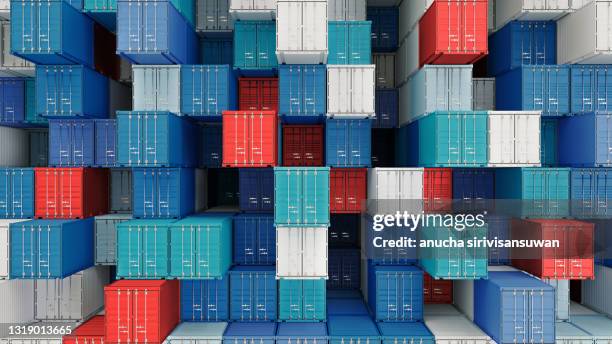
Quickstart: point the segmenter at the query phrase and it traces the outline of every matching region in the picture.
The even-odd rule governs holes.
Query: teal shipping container
[[[276,26],[274,21],[237,21],[234,26],[234,61],[233,65],[235,69],[239,69],[244,73],[252,72],[256,74],[263,71],[270,71],[276,69],[278,65],[276,55]]]
[[[329,193],[329,185],[330,169],[326,167],[274,167],[275,203],[275,224],[280,225],[295,226],[329,225],[330,204]]]
[[[541,160],[542,166],[549,167],[553,167],[558,165],[558,144],[559,122],[558,118],[546,118],[542,117],[541,120]]]
[[[363,65],[371,64],[371,57],[372,53],[371,48],[371,21],[330,21],[328,24],[328,48],[329,52],[328,59],[328,64],[346,65],[350,64]]]
[[[284,321],[326,321],[326,280],[322,279],[302,280],[291,280],[281,279],[278,284],[279,312],[279,320]]]
[[[228,215],[202,215],[189,217],[172,223],[170,227],[170,260],[171,264],[170,273],[171,277],[186,279],[221,279],[228,271],[232,263],[232,217]]]
[[[117,277],[129,279],[159,279],[168,277],[170,274],[170,225],[176,220],[133,220],[124,222],[117,225]]]

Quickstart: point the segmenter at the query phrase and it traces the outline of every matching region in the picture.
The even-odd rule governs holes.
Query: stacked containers
[[[276,44],[276,53],[279,63],[286,64],[315,64],[326,63],[328,56],[328,28],[327,24],[328,18],[328,2],[324,0],[299,1],[293,0],[281,0],[277,2],[277,12],[278,16],[276,22],[277,39]]]
[[[0,78],[0,123],[4,126],[25,127],[40,126],[45,125],[46,121],[43,117],[36,115],[35,102],[35,84],[34,79],[28,78]]]

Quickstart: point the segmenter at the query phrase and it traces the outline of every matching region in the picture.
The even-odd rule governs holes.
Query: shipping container
[[[0,171],[0,218],[30,218],[34,217],[34,199],[35,187],[34,170],[30,168],[2,168]]]
[[[564,321],[570,321],[570,280],[550,279],[543,279],[543,281],[552,286],[555,290],[555,302],[556,320],[557,322]]]
[[[558,147],[559,163],[562,166],[585,167],[612,167],[612,143],[608,142],[612,131],[612,114],[608,113],[589,113],[587,114],[580,114],[560,119],[559,122],[559,143]]]
[[[328,316],[339,315],[361,315],[367,316],[369,315],[367,307],[363,301],[359,290],[328,289],[327,308],[327,312]],[[331,294],[336,291],[352,291],[357,293],[357,297],[332,297]]]
[[[240,185],[239,183],[240,197],[240,211],[261,212],[272,212],[274,209],[274,174],[273,169],[269,168],[261,169],[249,169],[243,168],[239,170]]]
[[[197,11],[196,18],[196,30],[198,33],[213,34],[233,32],[233,21],[230,17],[229,13],[230,1],[228,0],[196,0],[196,7]]]
[[[495,78],[473,78],[473,109],[476,111],[486,111],[495,110]]]
[[[452,199],[462,201],[461,205],[473,205],[479,208],[479,205],[486,206],[486,202],[494,199],[494,171],[487,169],[453,169],[452,174]]]
[[[277,328],[277,324],[274,322],[234,322],[229,324],[223,338],[223,344],[249,343],[270,344],[275,344],[275,336]]]
[[[329,183],[330,169],[325,167],[278,167],[274,169],[275,177],[275,194],[274,198],[275,202],[275,225],[298,226],[306,226],[319,225],[328,226],[329,222],[329,192],[330,188]]]
[[[116,148],[117,140],[117,121],[114,119],[100,119],[93,121],[94,125],[95,150],[94,159],[94,165],[102,167],[114,167],[116,164],[117,146]]]
[[[229,0],[230,2],[229,12],[234,20],[274,20],[276,16],[276,2],[273,0]]]
[[[517,68],[496,77],[496,109],[501,110],[515,110],[542,111],[542,115],[555,116],[565,115],[570,113],[570,71],[569,66],[559,65],[542,65],[538,66],[526,66]]]
[[[332,65],[367,65],[372,64],[371,33],[371,22],[367,21],[329,21],[328,25],[329,35],[329,54],[327,64]]]
[[[108,213],[108,172],[104,169],[80,168],[35,168],[35,217],[49,219],[66,219],[83,218]]]
[[[409,343],[433,344],[436,343],[434,336],[424,324],[420,322],[406,323],[396,323],[380,322],[376,324],[381,335],[382,344]]]
[[[366,270],[371,268],[376,265],[415,265],[418,261],[418,252],[416,247],[406,247],[406,245],[401,245],[401,247],[391,247],[383,245],[377,246],[387,240],[388,242],[397,240],[400,238],[408,240],[418,240],[417,235],[417,231],[412,231],[405,226],[399,226],[395,223],[390,223],[381,231],[379,226],[385,222],[377,221],[375,226],[374,216],[369,215],[362,216],[365,223],[363,224],[364,230],[361,236],[361,243],[360,245],[363,257],[369,259],[361,264],[361,276],[368,276]],[[365,297],[367,300],[367,291],[366,279],[362,277],[362,289]],[[419,203],[423,201],[418,200]]]
[[[221,279],[196,280],[181,280],[180,285],[181,292],[180,299],[180,307],[181,321],[186,322],[210,322],[227,321],[229,318],[229,312],[230,296],[229,277],[226,273]]]
[[[367,300],[371,311],[376,321],[392,321],[406,322],[421,321],[423,318],[423,271],[413,266],[387,265],[389,266],[368,266],[367,287]]]
[[[407,36],[411,33],[418,29],[419,25],[418,25],[421,18],[435,1],[436,0],[416,0],[414,1],[402,2],[398,5],[399,13],[399,17],[403,19],[399,21],[399,41],[401,42]]]
[[[373,117],[375,113],[375,65],[327,65],[327,115],[331,117],[356,118]]]
[[[360,286],[360,264],[361,255],[359,249],[330,249],[328,255],[329,255],[328,264],[329,278],[327,281],[327,289],[350,289],[359,290]]]
[[[257,72],[263,73],[272,71],[278,67],[275,51],[277,44],[277,34],[274,21],[239,21],[234,24],[233,58],[234,57],[233,65],[234,69],[239,69],[242,74],[249,73],[259,74]],[[237,0],[231,0],[232,3]],[[254,0],[245,0],[249,2]],[[271,0],[265,0],[267,3]]]
[[[359,241],[360,223],[361,215],[355,214],[330,214],[330,226],[328,230],[328,244],[329,248],[353,248],[359,246]]]
[[[276,261],[276,251],[275,232],[272,214],[242,214],[234,217],[233,224],[234,234],[233,263],[241,265],[273,265]]]
[[[205,65],[232,65],[234,61],[234,57],[233,38],[205,37],[201,39],[200,47],[201,46],[201,62]]]
[[[26,324],[34,322],[34,288],[33,290],[34,281],[30,280],[11,280],[13,281],[0,280],[0,295],[2,295],[4,311],[0,313],[0,321],[5,324]],[[8,335],[8,329],[4,329],[7,332],[2,335]]]
[[[424,324],[433,334],[437,344],[451,344],[457,342],[479,344],[491,344],[496,343],[476,325],[470,321],[463,315],[457,312],[458,314],[446,315],[434,315],[426,316],[424,320]]]
[[[378,89],[393,89],[395,86],[395,71],[396,53],[378,53],[372,54],[372,60],[376,67],[376,87],[378,93]]]
[[[24,164],[33,167],[44,167],[48,166],[48,155],[49,151],[48,146],[49,142],[48,133],[48,129],[37,129],[33,130],[29,130],[24,133],[26,137],[24,144],[20,139],[12,138],[11,141],[16,141],[21,143],[21,150],[27,150],[23,155],[29,156],[29,164]],[[2,153],[0,153],[0,165],[4,166],[3,164]],[[0,132],[2,132],[3,136],[7,134],[1,127]],[[4,142],[0,147],[5,146]],[[21,155],[21,152],[17,153]],[[12,130],[7,128],[5,129]]]
[[[213,215],[203,216],[193,216],[174,222],[170,226],[170,275],[175,278],[190,279],[221,279],[227,272],[232,264],[232,215]]]
[[[11,224],[20,222],[27,221],[27,219],[16,219],[4,220],[0,220],[0,280],[7,279],[10,277],[9,271],[10,269],[10,226]]]
[[[0,124],[4,126],[15,127],[23,127],[42,126],[47,122],[44,118],[36,114],[35,103],[35,83],[33,78],[0,78]]]
[[[203,125],[200,129],[199,139],[200,138],[199,144],[201,151],[198,164],[200,167],[213,168],[217,168],[221,167],[222,155],[222,125]]]
[[[105,342],[115,343],[122,342],[144,342],[161,343],[179,323],[179,281],[140,281],[122,280],[105,287],[105,328]]]
[[[327,16],[329,21],[362,21],[366,20],[366,0],[327,0],[328,14]]]
[[[326,64],[328,56],[328,1],[324,0],[279,0],[277,3],[277,12],[276,29],[277,33],[276,50],[276,56],[280,64]]]
[[[277,330],[276,339],[276,344],[290,344],[294,342],[311,343],[321,343],[325,344],[328,343],[327,331],[327,327],[325,323],[280,323]]]
[[[222,344],[223,334],[229,324],[226,322],[216,322],[214,323],[181,323],[171,332],[164,342],[164,344],[178,344],[187,343],[202,344],[206,343],[211,344]]]
[[[232,212],[238,212],[239,208],[239,170],[232,168],[217,168],[213,169],[208,169],[208,190],[207,194],[209,206],[209,209],[215,207],[222,207],[232,209]]]
[[[541,165],[540,137],[541,125],[541,113],[537,111],[488,111],[488,167],[527,167],[531,166],[538,167]]]
[[[396,89],[377,89],[375,93],[376,101],[375,103],[376,107],[374,120],[372,126],[374,128],[394,128],[398,126],[399,109],[398,107],[399,103],[398,92]]]
[[[130,220],[116,224],[117,258],[117,269],[116,274],[118,278],[137,279],[162,279],[170,276],[170,226],[175,220],[157,220]]]
[[[0,54],[0,65],[2,69],[1,73],[6,73],[6,76],[33,77],[35,76],[34,64],[28,61],[16,56],[11,53],[11,23],[8,21],[3,21],[0,25],[0,40],[2,48]],[[3,0],[3,3],[10,3],[10,0]]]
[[[294,120],[301,121],[315,121],[320,117],[326,114],[327,85],[326,80],[326,67],[323,65],[279,65],[279,114],[284,116],[285,121],[290,121]]]
[[[372,120],[368,119],[344,119],[341,117],[327,119],[325,127],[326,133],[325,141],[326,149],[326,165],[332,167],[369,167],[371,164],[371,136]]]
[[[474,282],[474,295],[478,295],[474,300],[474,322],[489,335],[497,343],[533,342],[550,343],[555,342],[555,293],[554,288],[539,280],[523,272],[490,272],[488,280],[479,280]]]
[[[366,207],[366,184],[367,170],[359,168],[333,168],[330,172],[330,213],[361,213]]]
[[[329,317],[327,325],[328,325],[329,343],[332,344],[357,343],[381,344],[381,338],[378,330],[375,324],[369,316],[347,316],[335,315]]]
[[[97,23],[105,28],[111,32],[115,32],[116,28],[117,0],[83,0],[83,12],[93,19]]]
[[[110,176],[109,180],[110,186],[110,196],[109,209],[111,213],[130,213],[132,209],[132,173],[130,169],[110,169],[109,172]]]
[[[582,302],[584,305],[608,316],[612,316],[612,303],[607,296],[608,294],[612,279],[612,267],[608,267],[603,265],[595,265],[595,280],[587,280],[582,282],[581,294]],[[575,318],[572,314],[572,320]]]
[[[10,224],[10,278],[21,279],[53,279],[64,278],[93,265],[94,229],[94,222],[92,218],[83,220],[33,220]]]
[[[578,113],[605,112],[609,111],[608,104],[612,99],[612,70],[609,70],[607,65],[573,65],[570,70],[571,100],[571,110],[574,114]]]
[[[131,220],[132,218],[131,214],[108,214],[108,215],[95,216],[95,248],[94,252],[96,265],[117,265],[117,228],[118,224]]]
[[[223,111],[223,161],[222,165],[225,167],[271,167],[277,165],[278,159],[278,117],[275,111]]]
[[[542,117],[541,120],[541,154],[540,152],[542,166],[551,167],[557,166],[559,161],[558,157],[559,121],[557,118],[546,118]]]
[[[474,280],[454,280],[453,283],[452,295],[453,301],[453,306],[469,319],[470,321],[474,321]]]
[[[555,331],[556,343],[562,344],[585,343],[591,343],[595,342],[594,337],[573,324],[568,322],[556,322],[555,327]]]
[[[106,12],[99,12],[83,11],[88,15],[94,19],[99,18],[106,17],[106,24],[94,23],[93,32],[93,68],[101,74],[113,80],[119,80],[120,76],[121,58],[116,53],[116,43],[117,39],[114,33],[115,29],[116,14],[116,10],[110,13]],[[112,28],[107,30],[103,25],[110,27]],[[116,1],[114,1],[116,6]]]
[[[432,278],[428,273],[424,273],[423,285],[424,303],[427,304],[453,304],[454,281],[445,280]]]
[[[246,321],[250,322],[261,321],[275,321],[277,317],[277,282],[275,278],[275,268],[272,266],[236,266],[229,271],[230,285],[230,319],[236,321]]]
[[[132,210],[134,218],[179,218],[187,215],[193,212],[195,207],[195,172],[193,169],[179,168],[157,168],[149,169],[137,168],[132,170],[133,182],[132,180],[133,190],[132,194],[133,200]]]
[[[324,129],[322,125],[282,125],[282,166],[324,166],[324,137],[323,135]]]
[[[573,216],[580,218],[609,218],[612,213],[612,170],[608,168],[599,168],[595,169],[581,168],[571,169],[570,191],[572,217]]]
[[[326,291],[324,279],[304,280],[293,280],[281,279],[278,283],[278,298],[279,302],[278,309],[280,321],[289,322],[305,321],[312,322],[326,320]]]
[[[219,122],[223,111],[237,109],[237,85],[236,78],[232,70],[230,65],[183,65],[180,69],[180,97],[181,101],[180,106],[180,112],[199,119],[214,120]]]
[[[129,73],[130,78],[126,81],[117,81],[109,78],[109,109],[110,117],[114,119],[117,111],[128,111],[132,109],[132,98],[131,71]],[[131,70],[131,66],[127,68]]]
[[[487,226],[488,234],[488,238],[506,240],[510,239],[510,227],[511,219],[508,217],[500,215],[493,215],[489,214],[485,219]],[[488,252],[488,257],[489,271],[491,271],[492,266],[510,265],[510,248],[506,247],[489,247]]]
[[[512,21],[490,36],[489,43],[490,51],[487,65],[489,75],[494,76],[500,75],[513,69],[525,66],[548,65],[554,65],[557,61],[557,24],[553,21]]]
[[[36,114],[50,118],[57,117],[69,117],[78,116],[94,118],[108,118],[109,82],[106,77],[85,66],[39,65],[36,68]]]
[[[132,65],[133,89],[133,99],[132,108],[136,111],[168,111],[179,115],[181,111],[181,67],[177,65],[170,66],[160,65]]]
[[[419,69],[419,26],[417,25],[410,33],[408,36],[400,41],[396,57],[396,87],[400,87],[412,77]],[[417,0],[421,2],[426,0]]]
[[[62,338],[62,344],[74,344],[85,343],[89,342],[93,344],[98,343],[104,343],[105,319],[104,315],[96,315],[90,319],[80,324],[73,330],[71,334],[64,335]]]
[[[378,213],[393,214],[397,211],[408,211],[416,214],[422,212],[422,205],[424,181],[424,168],[375,168],[368,170],[368,184],[367,195],[372,204],[368,204],[368,211],[371,213]]]
[[[603,316],[599,315],[581,315],[572,317],[571,323],[573,324],[590,335],[595,343],[604,343],[612,339],[612,332],[610,329],[612,325],[612,320]]]
[[[612,46],[610,43],[610,36],[607,29],[611,24],[609,14],[612,8],[612,4],[608,1],[598,0],[586,1],[583,7],[568,15],[558,21],[557,46],[558,63],[563,64],[573,64],[577,63],[594,64],[607,64],[612,63]]]
[[[238,82],[239,88],[239,111],[278,111],[278,107],[279,99],[278,78],[240,78]]]
[[[396,50],[398,46],[398,38],[399,12],[397,7],[367,7],[367,20],[372,22],[372,44],[372,51],[377,52],[392,52]]]
[[[495,15],[496,29],[499,29],[507,23],[514,20],[525,21],[540,20],[556,20],[583,6],[585,0],[551,0],[543,2],[539,1],[522,0],[516,1],[500,1],[495,7]]]
[[[291,227],[283,227],[276,223],[276,277],[279,279],[295,279],[299,280],[314,279],[328,279],[328,240],[327,226]]]
[[[390,167],[398,165],[400,164],[395,162],[396,141],[396,133],[395,129],[372,129],[372,154],[372,167]]]
[[[198,48],[198,38],[193,28],[174,5],[177,1],[118,1],[117,8],[117,54],[135,64],[192,64],[197,63],[199,53]]]
[[[423,171],[423,200],[425,211],[435,211],[450,210],[452,197],[452,170],[448,168],[425,168]]]
[[[60,167],[87,167],[94,166],[95,154],[95,144],[96,140],[95,133],[95,124],[93,119],[49,119],[49,166]]]

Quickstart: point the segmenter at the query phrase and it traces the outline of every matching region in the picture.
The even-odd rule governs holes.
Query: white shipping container
[[[1,219],[0,222],[0,279],[8,279],[10,270],[10,250],[9,246],[10,240],[10,224],[29,220],[27,219]]]
[[[581,315],[597,315],[600,314],[576,302],[572,301],[570,301],[570,316]]]
[[[556,20],[566,15],[576,9],[582,7],[584,0],[495,0],[495,17],[496,31],[509,22],[515,20],[527,21],[538,20]]]
[[[294,64],[318,64],[327,62],[328,50],[327,0],[321,0],[302,1],[296,0],[279,0],[277,5],[278,17],[276,21],[276,54],[279,63]]]
[[[481,110],[486,111],[495,110],[495,84],[496,86],[495,78],[473,78],[473,110],[477,111]]]
[[[593,336],[577,327],[577,326],[568,322],[555,322],[555,344],[593,344]]]
[[[12,76],[35,77],[35,68],[34,64],[16,56],[11,54],[11,37],[10,33],[11,31],[9,22],[2,22],[0,25],[0,42],[1,46],[0,63],[0,75],[5,76]],[[3,3],[4,2],[0,2],[0,8]]]
[[[423,307],[424,312],[424,316],[461,316],[462,314],[456,307],[450,304],[424,304]],[[455,281],[452,282],[455,283]]]
[[[396,61],[397,68],[396,87],[400,86],[406,83],[412,75],[419,70],[419,28],[417,25],[410,34],[401,41],[397,53],[397,63]]]
[[[123,110],[128,111],[132,109],[132,88],[124,84],[111,79],[109,79],[109,107],[111,119],[115,117],[116,111],[120,111]]]
[[[581,290],[582,298],[582,304],[594,310],[605,314],[612,317],[612,299],[608,294],[612,288],[612,268],[597,264],[595,267],[595,280],[583,280]]]
[[[418,23],[423,15],[429,8],[434,2],[434,0],[411,0],[407,1],[405,0],[401,2],[399,9],[399,41],[402,41],[414,28],[418,27]]]
[[[328,117],[351,118],[369,118],[375,116],[375,65],[327,65],[327,111]]]
[[[366,0],[327,0],[328,4],[328,21],[362,21],[366,20]]]
[[[276,0],[230,0],[229,12],[232,18],[238,20],[274,20],[276,16]]]
[[[10,0],[0,0],[0,20],[6,20],[6,21],[10,20]]]
[[[0,280],[0,298],[2,307],[2,311],[0,313],[0,324],[25,324],[34,321],[34,280]]]
[[[570,320],[570,297],[569,293],[570,291],[569,280],[542,279],[544,282],[554,287],[556,299],[555,303],[556,315],[556,321],[566,321]]]
[[[423,189],[423,168],[373,168],[368,170],[367,178],[368,212],[372,214],[395,214],[396,211],[408,211],[416,214],[420,213],[422,209]]]
[[[70,320],[81,321],[86,319],[100,311],[104,305],[104,286],[108,284],[110,275],[107,267],[98,266],[89,268],[73,275],[63,279],[35,280],[34,284],[35,304],[35,318],[38,320]]]
[[[162,344],[221,344],[222,342],[223,336],[228,324],[227,322],[182,322],[175,328],[165,340]]]
[[[197,0],[196,30],[199,32],[229,32],[233,30],[233,22],[230,17],[229,12],[229,0]]]
[[[511,266],[505,265],[489,265],[487,269],[489,273],[490,272],[512,272],[521,271]]]
[[[180,115],[180,66],[176,65],[172,66],[166,65],[133,65],[133,111],[169,111]]]
[[[541,166],[540,149],[541,113],[530,111],[489,111],[488,122],[488,155],[489,159],[488,166],[493,167],[536,167]]]
[[[577,327],[591,335],[593,338],[592,344],[608,344],[612,342],[612,319],[606,317],[601,315],[591,316],[586,316],[582,315],[580,316],[575,316],[571,321],[571,323],[577,326]]]
[[[455,305],[469,320],[474,321],[474,280],[453,280],[453,301]]]
[[[379,54],[373,54],[373,61],[376,67],[376,88],[383,89],[391,89],[395,88],[395,69],[396,53],[381,53]]]
[[[495,342],[472,322],[462,315],[433,315],[429,316],[424,316],[424,323],[434,336],[437,344],[455,344],[459,343],[480,344],[494,344]]]
[[[557,26],[557,58],[559,64],[572,64],[576,63],[585,64],[608,64],[612,63],[612,32],[609,27],[612,27],[612,3],[608,0],[594,0],[582,8],[558,21]]]
[[[0,167],[25,167],[29,165],[29,156],[30,152],[29,147],[29,136],[27,130],[7,127],[0,127]]]
[[[328,278],[328,228],[324,226],[302,227],[282,227],[276,226],[276,247],[277,252],[276,267],[276,277],[286,279],[313,279]]]

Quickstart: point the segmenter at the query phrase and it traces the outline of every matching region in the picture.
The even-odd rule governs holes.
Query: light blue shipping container
[[[298,343],[300,342],[305,344],[307,343],[328,344],[327,327],[325,323],[291,323],[285,322],[278,325],[276,337],[276,344],[287,344]]]
[[[582,167],[612,167],[612,113],[583,113],[559,119],[558,146],[559,163],[561,166]]]
[[[381,338],[378,330],[375,324],[369,316],[347,316],[335,315],[328,318],[328,328],[329,344],[363,343],[370,344],[381,344]]]
[[[95,125],[95,165],[101,167],[112,167],[116,166],[117,162],[117,123],[116,119],[98,119],[94,121]]]
[[[95,124],[93,119],[49,119],[49,166],[56,167],[84,167],[93,166],[95,161]]]
[[[132,209],[134,218],[179,218],[187,215],[193,213],[195,206],[195,172],[193,169],[179,168],[136,168],[132,170],[133,183],[132,181],[133,192],[132,194],[133,204]]]
[[[230,319],[236,321],[246,321],[250,322],[261,321],[273,321],[277,319],[277,282],[275,276],[275,266],[235,266],[229,271],[230,281]]]
[[[254,73],[254,74],[270,72],[278,67],[276,55],[276,26],[274,21],[239,21],[234,24],[234,40],[233,44],[234,50],[234,59],[233,68],[241,70],[241,73]]]
[[[79,220],[33,220],[10,224],[10,279],[62,279],[94,265],[94,218]]]
[[[367,270],[368,271],[367,282],[367,299],[369,307],[376,321],[407,322],[422,321],[423,317],[423,271],[414,266],[401,266],[397,265],[381,266],[374,266],[370,265]]]
[[[234,239],[233,256],[233,263],[240,265],[274,265],[276,262],[276,234],[274,224],[274,218],[272,214],[245,214],[236,215],[233,220]]]
[[[279,115],[284,116],[284,121],[290,121],[294,120],[299,121],[315,121],[326,114],[327,87],[326,76],[327,72],[324,65],[287,65],[279,65]]]
[[[191,167],[197,165],[197,150],[192,148],[196,145],[197,126],[189,120],[168,112],[126,111],[117,111],[117,124],[118,140],[117,145],[119,165],[129,167]]]
[[[348,65],[352,64],[359,65],[367,65],[371,64],[371,57],[372,53],[371,44],[372,40],[371,35],[371,30],[372,22],[368,21],[330,21],[328,24],[328,48],[329,52],[327,64]]]
[[[332,167],[367,167],[371,166],[371,142],[372,120],[368,119],[328,119],[325,126],[326,134],[326,165]]]
[[[170,275],[175,278],[188,279],[220,279],[226,274],[232,263],[232,216],[209,215],[211,216],[191,216],[171,224],[170,230],[171,234],[170,257],[171,266]]]
[[[274,220],[276,225],[299,226],[324,225],[329,225],[330,221],[329,185],[330,169],[326,167],[275,167],[274,170],[275,179],[274,183],[275,187],[275,194],[274,198],[275,204]]]
[[[381,335],[382,344],[415,343],[424,344],[435,344],[436,342],[434,336],[422,322],[401,323],[379,322],[376,324]]]
[[[30,218],[34,216],[34,170],[31,168],[4,168],[0,170],[0,218],[10,218],[17,219]]]
[[[279,302],[278,309],[278,316],[279,320],[284,321],[296,322],[303,321],[326,321],[326,281],[323,279],[314,279],[306,280],[299,279],[295,280],[281,279],[278,283],[278,298]]]
[[[236,77],[230,65],[184,65],[181,69],[181,112],[192,117],[198,117],[200,119],[221,121],[222,111],[237,110],[237,94],[238,94]]]
[[[222,279],[200,280],[180,280],[180,301],[181,321],[186,322],[210,322],[227,321],[229,317],[229,278],[226,274]]]
[[[83,66],[36,65],[36,114],[50,118],[61,118],[79,116],[93,118],[109,118],[109,82],[106,77],[87,67]]]
[[[603,112],[612,111],[612,69],[607,65],[573,65],[570,67],[571,77],[570,81],[571,89],[571,112],[574,114],[578,113]]]
[[[612,168],[575,168],[571,170],[571,179],[570,183],[571,187],[571,212],[572,216],[580,218],[612,218]],[[612,236],[608,233],[608,237]]]

